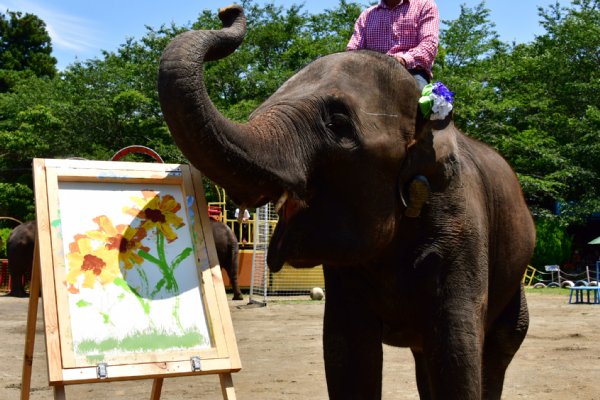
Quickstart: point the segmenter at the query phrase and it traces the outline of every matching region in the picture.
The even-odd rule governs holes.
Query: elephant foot
[[[430,187],[427,178],[421,175],[417,175],[411,182],[408,189],[408,201],[407,208],[404,215],[410,218],[414,218],[419,217],[421,210],[423,206],[426,202],[429,196],[430,191]]]
[[[10,297],[25,298],[29,297],[29,294],[27,292],[23,291],[11,291],[5,296]]]
[[[238,293],[234,294],[234,295],[232,299],[235,300],[243,300],[243,297],[241,293]]]

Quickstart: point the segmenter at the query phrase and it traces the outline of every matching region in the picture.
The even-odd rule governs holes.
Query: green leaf
[[[183,250],[175,259],[172,263],[171,266],[171,270],[174,271],[180,264],[184,260],[189,257],[193,250],[191,247],[188,247]]]
[[[76,303],[77,307],[83,308],[84,307],[88,307],[92,305],[93,304],[82,299]]]

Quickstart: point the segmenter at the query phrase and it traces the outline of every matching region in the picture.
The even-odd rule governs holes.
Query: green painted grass
[[[86,360],[91,364],[96,364],[100,363],[104,361],[104,354],[96,354],[94,355],[90,355],[86,356]]]
[[[84,340],[76,345],[76,353],[85,355],[90,354],[94,357],[93,354],[117,353],[148,352],[159,351],[178,348],[192,348],[202,346],[210,343],[201,333],[190,330],[180,334],[170,334],[151,328],[142,332],[135,332],[121,339],[113,338],[109,338],[99,341],[91,339]]]

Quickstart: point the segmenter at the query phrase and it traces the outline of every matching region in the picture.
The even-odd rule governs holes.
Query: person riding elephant
[[[36,221],[29,221],[15,227],[11,232],[7,240],[7,253],[8,265],[11,281],[8,296],[23,297],[29,296],[25,289],[25,284],[31,279],[36,231]]]
[[[234,5],[220,10],[223,29],[188,31],[174,38],[163,52],[159,69],[158,89],[162,112],[174,140],[189,162],[222,187],[239,207],[252,208],[275,202],[279,217],[268,247],[267,262],[272,272],[280,271],[285,261],[298,268],[323,265],[326,295],[323,332],[324,361],[328,391],[330,399],[380,399],[383,359],[382,343],[410,348],[415,360],[418,392],[423,399],[500,399],[506,370],[528,329],[528,312],[521,280],[534,248],[535,230],[516,175],[505,160],[490,147],[459,132],[449,117],[433,121],[419,109],[421,91],[406,68],[389,56],[365,49],[322,56],[296,73],[251,114],[246,124],[226,119],[211,102],[204,83],[203,62],[222,59],[237,49],[247,30],[242,7]],[[426,191],[414,194],[414,181],[427,182]]]
[[[435,0],[414,0],[410,1],[398,0],[380,0],[379,4],[372,5],[362,12],[355,23],[353,33],[347,45],[346,50],[368,49],[384,53],[400,62],[411,74],[417,82],[418,87],[422,90],[431,80],[433,76],[432,69],[438,49],[439,25],[439,13]]]

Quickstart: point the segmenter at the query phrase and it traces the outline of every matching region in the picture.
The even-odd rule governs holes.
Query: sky
[[[102,50],[115,51],[129,38],[141,39],[146,34],[146,26],[157,28],[164,24],[168,26],[173,22],[178,26],[186,25],[196,20],[201,11],[207,9],[214,11],[235,1],[233,0],[101,0],[0,0],[0,12],[4,13],[8,10],[34,14],[43,20],[52,39],[53,55],[58,60],[57,69],[62,70],[71,63],[96,58],[102,58]],[[501,40],[505,42],[528,43],[544,32],[539,23],[538,7],[546,8],[557,0],[487,0],[486,4]],[[270,2],[287,7],[292,4],[304,4],[304,10],[310,13],[319,13],[338,6],[340,0],[255,0],[260,4]],[[481,0],[437,0],[441,20],[453,20],[459,16],[461,3],[471,8],[479,4]],[[359,4],[370,5],[375,0],[354,0]],[[566,5],[570,4],[570,0],[561,0],[561,4]]]

